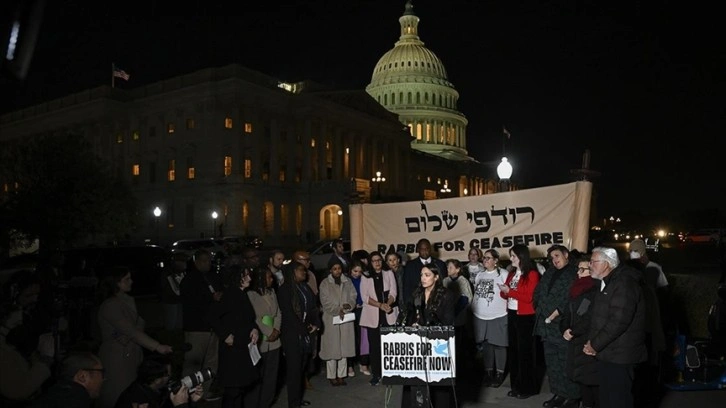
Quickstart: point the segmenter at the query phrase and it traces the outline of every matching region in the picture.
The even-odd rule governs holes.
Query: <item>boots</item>
[[[504,380],[505,379],[504,372],[498,371],[496,371],[493,378],[492,379],[490,385],[492,388],[496,388],[500,387]]]
[[[490,387],[494,378],[494,371],[492,370],[486,370],[484,374],[483,383],[483,387]]]

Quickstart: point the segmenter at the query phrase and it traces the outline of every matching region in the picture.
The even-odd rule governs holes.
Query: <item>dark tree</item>
[[[128,185],[113,175],[107,162],[98,157],[87,140],[81,136],[71,133],[62,135],[48,135],[0,143],[0,220],[1,248],[18,236],[40,240],[41,252],[45,253],[55,248],[71,245],[85,239],[111,239],[122,236],[133,228],[136,203]]]

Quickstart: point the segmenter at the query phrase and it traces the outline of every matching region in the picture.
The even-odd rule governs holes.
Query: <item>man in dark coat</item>
[[[218,340],[207,319],[207,315],[211,306],[222,299],[223,285],[219,276],[212,269],[211,255],[207,250],[201,249],[196,252],[184,278],[181,282],[180,289],[183,308],[183,325],[185,341],[193,347],[185,356],[182,374],[186,376],[206,367],[210,367],[214,373],[218,370]],[[208,401],[219,399],[217,386],[214,384],[208,387],[205,397]]]
[[[590,266],[592,277],[601,280],[601,290],[594,299],[589,340],[582,349],[586,354],[595,356],[598,360],[600,385],[599,390],[599,408],[632,408],[634,404],[631,392],[635,365],[646,360],[647,354],[645,343],[645,300],[638,281],[639,273],[631,267],[620,263],[615,249],[606,247],[593,248]]]
[[[568,350],[568,343],[563,337],[559,327],[560,318],[568,304],[570,287],[577,278],[577,267],[569,262],[569,250],[561,245],[554,245],[547,250],[552,265],[544,274],[535,289],[533,298],[536,317],[534,332],[542,338],[547,373],[553,397],[542,405],[546,408],[555,408],[559,407],[568,408],[579,406],[580,394],[580,387],[566,375],[566,365]]]
[[[424,238],[417,241],[417,247],[418,257],[407,262],[404,268],[403,277],[403,292],[399,294],[400,304],[404,305],[411,300],[413,293],[420,283],[420,276],[423,266],[432,263],[436,265],[440,271],[447,271],[446,263],[432,256],[432,249],[430,241]]]

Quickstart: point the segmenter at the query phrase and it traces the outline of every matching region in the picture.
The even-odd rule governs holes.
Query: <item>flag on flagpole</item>
[[[114,64],[112,64],[112,73],[113,77],[117,77],[127,81],[130,79],[130,75],[120,68]]]
[[[503,125],[503,134],[508,138],[506,139],[510,139],[511,137],[511,135]]]

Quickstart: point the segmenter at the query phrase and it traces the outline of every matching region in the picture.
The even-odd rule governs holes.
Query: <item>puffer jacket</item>
[[[591,325],[589,338],[592,346],[597,353],[596,358],[602,361],[618,364],[635,364],[645,361],[647,357],[647,352],[645,344],[645,302],[641,287],[638,282],[639,272],[628,265],[620,264],[604,279],[605,285],[604,289],[595,296],[592,313]]]

